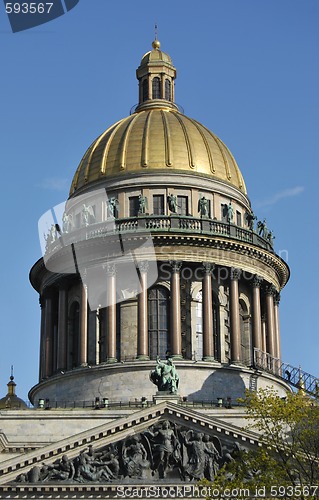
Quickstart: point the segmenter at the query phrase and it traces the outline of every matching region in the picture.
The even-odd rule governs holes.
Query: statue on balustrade
[[[108,213],[109,217],[115,218],[117,215],[119,203],[118,199],[117,199],[114,197],[113,197],[109,199],[107,203]]]
[[[90,205],[83,204],[81,215],[81,226],[84,227],[88,226],[90,224],[95,222],[95,216],[94,211],[92,206]]]
[[[265,239],[267,239],[269,233],[266,222],[266,219],[262,220],[264,221],[259,221],[257,225],[258,229],[258,234]]]
[[[168,357],[167,362],[161,362],[159,356],[157,356],[156,361],[156,366],[154,370],[150,374],[150,380],[157,386],[159,391],[166,391],[172,394],[176,394],[178,389],[179,381],[179,376],[177,372],[176,368],[171,357]]]
[[[234,217],[234,209],[232,205],[231,200],[227,206],[226,204],[226,212],[227,222],[231,223],[233,221]]]
[[[273,235],[273,231],[269,231],[267,236],[267,240],[268,240],[271,246],[272,247],[273,247],[274,243],[275,236]]]
[[[73,215],[72,214],[68,214],[65,212],[63,213],[62,222],[62,227],[63,233],[69,233],[74,227]]]
[[[257,218],[253,212],[249,213],[248,211],[246,214],[246,218],[248,225],[249,228],[252,232],[254,229],[254,222]]]
[[[204,196],[203,196],[199,199],[198,204],[198,212],[200,213],[201,217],[208,217],[209,215],[209,200]]]
[[[145,214],[148,209],[148,201],[147,197],[140,194],[138,199],[139,203],[138,213],[141,214]]]
[[[177,213],[177,199],[176,195],[172,194],[170,194],[169,196],[168,194],[167,200],[168,206],[170,211],[174,213]]]

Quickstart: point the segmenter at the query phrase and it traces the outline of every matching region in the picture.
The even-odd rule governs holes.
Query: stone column
[[[267,338],[266,327],[266,317],[264,313],[262,316],[262,351],[266,353],[267,351],[267,341],[266,336]]]
[[[82,287],[81,299],[80,316],[80,331],[79,354],[79,363],[82,367],[87,365],[87,338],[88,330],[87,326],[88,318],[87,290],[87,285],[83,282]]]
[[[161,73],[161,95],[162,99],[165,99],[165,73]]]
[[[252,282],[252,294],[253,316],[253,348],[262,350],[262,329],[261,310],[260,291],[260,287],[264,279],[257,275],[255,275]]]
[[[144,261],[139,263],[138,267],[140,272],[141,291],[138,297],[138,328],[137,351],[137,358],[141,360],[149,360],[148,325],[148,298],[147,277],[147,273],[149,266],[148,261]]]
[[[204,271],[205,272],[203,280],[202,291],[202,303],[203,331],[203,361],[210,361],[214,360],[214,343],[213,320],[213,306],[212,283],[212,279],[211,274],[214,269],[214,264],[207,263],[203,263]]]
[[[281,355],[280,334],[280,328],[279,315],[279,311],[280,295],[281,294],[277,293],[274,298],[274,311],[275,331],[275,339],[276,357],[281,360]]]
[[[241,339],[240,324],[239,301],[239,292],[238,283],[241,273],[240,269],[231,268],[230,291],[230,316],[231,338],[231,360],[233,363],[237,363],[241,361]]]
[[[170,290],[171,294],[170,313],[170,344],[172,357],[182,359],[182,353],[181,318],[181,309],[180,286],[180,270],[183,263],[176,261],[170,261],[171,269],[172,270],[171,277]]]
[[[52,376],[52,363],[53,355],[52,351],[53,345],[53,298],[50,294],[45,297],[45,313],[44,328],[45,334],[44,339],[45,337],[44,346],[45,358],[44,367],[44,377],[46,378]]]
[[[116,268],[114,263],[110,263],[106,265],[107,285],[107,302],[108,306],[106,308],[106,325],[107,353],[107,363],[113,363],[117,361],[116,354]]]
[[[58,333],[57,340],[58,344],[57,353],[57,369],[62,370],[66,369],[67,365],[67,358],[66,354],[67,350],[67,302],[68,296],[66,287],[63,284],[59,290],[58,309]]]
[[[274,305],[274,295],[277,293],[275,288],[272,284],[266,288],[266,304],[267,326],[267,352],[272,356],[276,357],[275,348],[275,328]]]

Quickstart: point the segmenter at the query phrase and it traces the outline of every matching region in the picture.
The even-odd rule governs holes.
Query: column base
[[[182,355],[180,354],[173,354],[169,356],[167,356],[173,359],[179,361],[177,360],[182,360],[184,359]]]
[[[211,362],[215,361],[215,358],[212,356],[204,356],[203,359],[203,361]]]
[[[117,361],[117,359],[115,358],[107,358],[107,361],[106,362],[110,364],[112,363],[116,363]]]
[[[137,355],[137,358],[136,359],[140,361],[149,361],[150,359],[150,357],[146,355]]]

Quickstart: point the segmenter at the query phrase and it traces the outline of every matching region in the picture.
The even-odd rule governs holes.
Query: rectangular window
[[[134,196],[129,198],[129,216],[131,217],[135,217],[138,215],[139,207],[139,198],[138,196]]]
[[[236,220],[237,226],[242,226],[242,216],[240,212],[238,211],[236,211]]]
[[[177,211],[179,215],[186,216],[188,215],[188,197],[186,196],[177,196]]]
[[[153,214],[156,215],[164,215],[164,195],[153,195]]]
[[[225,204],[221,204],[221,221],[223,222],[227,222],[227,205]]]

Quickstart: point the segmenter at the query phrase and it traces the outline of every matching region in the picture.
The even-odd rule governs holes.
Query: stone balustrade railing
[[[168,215],[170,216],[141,215],[143,216],[117,219],[109,219],[103,222],[97,222],[71,231],[67,233],[57,233],[54,241],[47,242],[47,246],[46,253],[51,253],[56,251],[60,248],[77,242],[99,237],[103,237],[113,234],[121,234],[138,232],[143,233],[175,233],[200,234],[225,238],[251,244],[273,252],[273,248],[270,242],[252,230],[221,221],[203,218],[198,218],[190,216]]]

